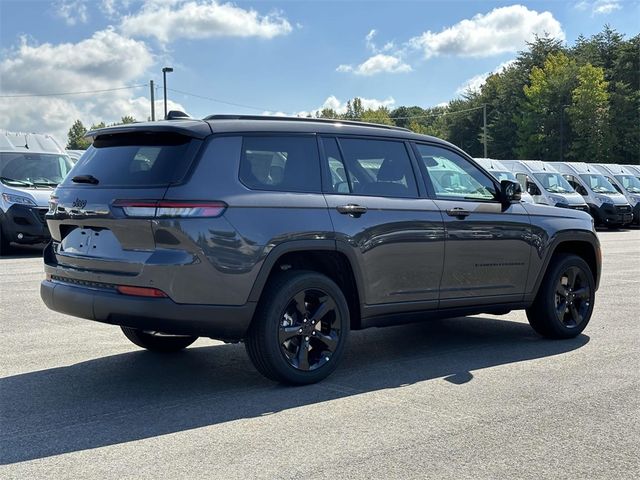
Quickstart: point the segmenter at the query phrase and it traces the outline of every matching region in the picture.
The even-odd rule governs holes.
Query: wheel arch
[[[270,278],[279,271],[292,269],[301,270],[311,270],[325,275],[335,282],[342,290],[349,306],[351,329],[361,329],[361,301],[362,285],[359,271],[346,250],[337,246],[335,240],[301,240],[283,243],[273,248],[265,259],[251,291],[249,295],[248,301],[259,302]]]
[[[601,272],[601,251],[600,244],[595,233],[587,231],[573,231],[569,232],[559,232],[550,244],[543,266],[538,274],[532,294],[528,300],[533,301],[541,285],[545,275],[554,256],[560,253],[569,253],[574,254],[582,258],[586,261],[593,273],[596,290],[598,289]]]

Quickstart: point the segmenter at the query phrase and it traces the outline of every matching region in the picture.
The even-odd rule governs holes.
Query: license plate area
[[[77,227],[67,232],[59,246],[58,252],[62,254],[108,258],[116,258],[121,256],[122,252],[122,247],[113,233],[108,229],[96,227]]]

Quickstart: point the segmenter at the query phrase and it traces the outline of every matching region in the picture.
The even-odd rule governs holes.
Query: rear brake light
[[[145,218],[189,218],[218,217],[224,212],[227,206],[224,202],[215,201],[203,202],[199,201],[141,200],[117,200],[112,204],[116,207],[122,208],[126,216],[130,217]]]
[[[120,293],[126,295],[145,297],[160,298],[164,298],[169,297],[164,292],[160,290],[155,288],[143,287],[139,287],[119,285],[115,289]]]

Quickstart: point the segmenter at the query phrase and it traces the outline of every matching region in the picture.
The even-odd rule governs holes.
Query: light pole
[[[164,67],[162,68],[163,78],[164,100],[164,117],[166,120],[167,114],[167,93],[166,78],[166,74],[169,73],[173,72],[173,68],[171,67]]]

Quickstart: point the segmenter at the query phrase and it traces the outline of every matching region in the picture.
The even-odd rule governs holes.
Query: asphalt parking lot
[[[583,334],[571,341],[543,341],[529,328],[523,311],[501,317],[481,316],[354,332],[344,364],[327,381],[308,387],[288,388],[266,381],[251,366],[242,346],[201,339],[183,353],[166,356],[143,351],[128,342],[118,329],[48,311],[39,299],[39,283],[44,273],[36,250],[19,251],[17,256],[0,259],[0,478],[215,478],[607,478],[638,478],[640,471],[640,230],[600,232],[604,258],[603,276],[592,321]]]

